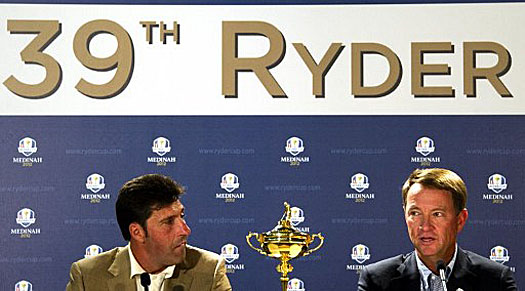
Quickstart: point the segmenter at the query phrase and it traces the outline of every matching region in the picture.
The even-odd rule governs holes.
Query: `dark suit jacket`
[[[458,251],[454,267],[447,283],[447,289],[450,291],[456,291],[459,287],[465,291],[505,291],[509,290],[516,291],[517,287],[511,270],[506,266],[496,263],[474,253],[458,248]],[[364,291],[388,290],[390,291],[420,291],[420,276],[417,266],[415,253],[413,252],[407,255],[401,255],[387,259],[378,262],[364,267],[361,273],[358,285],[358,291]]]
[[[72,264],[70,274],[70,279],[65,290],[69,291],[136,291],[136,283],[134,279],[130,279],[130,260],[127,245],[126,247],[116,248],[93,257],[81,260]],[[172,278],[165,280],[163,291],[201,291],[205,290],[222,291],[230,291],[232,290],[228,279],[226,275],[224,260],[218,255],[214,253],[189,246],[187,246],[186,259],[182,264],[178,264],[175,269]]]

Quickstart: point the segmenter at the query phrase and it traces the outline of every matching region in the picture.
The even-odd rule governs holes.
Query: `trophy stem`
[[[289,279],[287,274],[293,270],[293,267],[287,262],[291,259],[290,258],[288,253],[283,253],[280,259],[281,261],[277,268],[277,271],[281,273],[281,277],[280,279],[281,281],[282,291],[286,291]]]
[[[282,291],[287,291],[287,287],[289,279],[288,277],[281,276],[280,280],[281,280]]]

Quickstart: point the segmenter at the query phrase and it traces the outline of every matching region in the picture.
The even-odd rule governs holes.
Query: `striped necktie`
[[[442,291],[444,290],[440,278],[436,276],[433,274],[431,274],[428,278],[430,290],[433,291]]]

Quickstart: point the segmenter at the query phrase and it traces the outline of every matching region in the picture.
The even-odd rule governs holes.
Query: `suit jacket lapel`
[[[458,288],[461,288],[466,291],[471,290],[477,290],[476,286],[478,281],[477,279],[477,275],[470,271],[472,266],[470,260],[466,254],[465,251],[458,247],[458,251],[455,263],[447,285],[448,285],[449,289],[454,291]]]
[[[119,249],[116,254],[112,265],[108,268],[108,272],[112,274],[114,277],[108,281],[108,290],[136,290],[136,284],[134,280],[130,280],[130,270],[131,272],[130,260],[128,250],[128,246]]]
[[[414,253],[412,252],[406,256],[404,261],[397,269],[400,275],[392,279],[392,289],[388,290],[411,291],[420,291],[421,287],[420,277]]]
[[[174,273],[172,277],[164,282],[164,286],[163,290],[166,291],[189,291],[191,287],[193,279],[192,275],[187,273],[187,270],[182,269],[178,266],[174,269]]]

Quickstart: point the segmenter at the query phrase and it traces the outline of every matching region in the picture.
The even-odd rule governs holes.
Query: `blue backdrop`
[[[227,252],[229,274],[234,290],[279,290],[279,275],[275,270],[278,261],[266,258],[247,247],[245,237],[249,231],[261,232],[273,229],[282,214],[284,200],[303,210],[296,217],[300,229],[325,235],[325,245],[311,256],[291,261],[295,269],[289,276],[303,281],[305,290],[355,290],[359,267],[413,249],[406,233],[401,205],[400,188],[409,173],[417,167],[443,167],[452,169],[463,177],[469,190],[469,219],[460,239],[460,246],[490,258],[493,247],[502,246],[507,250],[495,258],[512,267],[519,284],[524,284],[525,253],[523,246],[525,220],[523,208],[525,137],[522,129],[525,124],[524,116],[303,116],[147,117],[12,117],[0,117],[0,157],[3,162],[0,172],[0,224],[4,226],[0,240],[0,290],[14,290],[18,281],[29,281],[35,290],[63,290],[67,282],[70,263],[84,257],[87,246],[96,245],[105,250],[124,245],[114,214],[114,205],[119,187],[127,180],[146,173],[162,173],[172,177],[188,188],[183,200],[187,210],[187,221],[192,230],[191,244],[220,253],[223,245],[234,244],[238,258]],[[304,151],[297,155],[303,162],[293,165],[285,161],[294,156],[284,149],[290,136],[302,139]],[[221,179],[227,172],[238,176],[239,187],[231,192],[236,199],[224,199],[231,193],[221,187]],[[170,143],[170,151],[161,157],[152,150],[154,139],[164,136]],[[433,141],[434,151],[426,156],[416,151],[416,143],[423,136]],[[104,180],[104,187],[96,193],[86,187],[88,176],[98,173]],[[368,188],[351,189],[351,177],[359,173],[366,175]],[[492,174],[500,174],[499,194],[487,187]],[[366,246],[360,257],[352,257],[352,248],[359,244]],[[24,208],[32,209],[34,215],[16,216]]]

